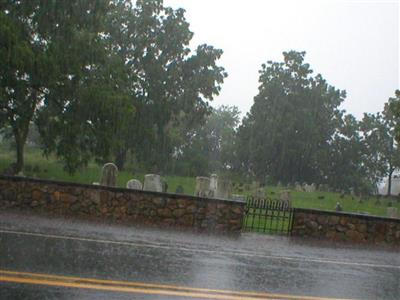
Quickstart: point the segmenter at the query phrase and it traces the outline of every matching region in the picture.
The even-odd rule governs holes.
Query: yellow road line
[[[117,286],[111,286],[95,284],[83,283],[79,283],[50,280],[25,278],[6,276],[0,276],[0,281],[7,282],[18,283],[31,284],[52,286],[90,289],[99,290],[118,292],[123,292],[155,295],[172,296],[186,297],[208,299],[215,299],[238,300],[242,299],[245,300],[254,300],[259,298],[236,296],[222,295],[212,294],[196,293],[176,291],[161,290],[155,289],[149,289],[129,287]]]
[[[280,294],[271,293],[249,292],[197,288],[169,285],[155,284],[134,282],[111,280],[75,277],[54,275],[12,271],[4,270],[0,270],[0,281],[36,284],[58,286],[93,289],[134,293],[163,295],[213,299],[247,299],[251,300],[258,299],[282,299],[305,300],[345,300],[339,299],[319,297],[300,296]]]

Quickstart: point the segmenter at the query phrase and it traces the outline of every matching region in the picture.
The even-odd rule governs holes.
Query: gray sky
[[[358,118],[362,117],[363,112],[376,112],[381,111],[385,102],[394,95],[394,90],[400,88],[399,75],[399,0],[362,1],[328,0],[246,0],[164,0],[165,5],[175,8],[181,7],[186,10],[186,17],[190,24],[194,37],[191,45],[192,49],[200,43],[206,43],[225,50],[219,65],[224,66],[229,75],[222,87],[221,94],[215,98],[213,105],[229,104],[238,106],[244,114],[248,111],[258,90],[258,74],[261,64],[269,60],[282,61],[282,51],[292,50],[307,51],[306,60],[311,66],[315,73],[321,73],[330,85],[347,90],[347,98],[342,107]]]

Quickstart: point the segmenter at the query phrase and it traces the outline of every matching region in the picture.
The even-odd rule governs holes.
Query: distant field
[[[385,216],[387,207],[389,202],[400,210],[400,202],[395,198],[391,199],[381,198],[379,204],[376,203],[376,197],[363,198],[361,202],[359,198],[348,195],[341,198],[339,193],[319,192],[310,193],[291,190],[293,207],[310,208],[325,210],[334,210],[337,202],[340,202],[344,211],[350,212],[367,213],[374,215]],[[76,172],[74,175],[70,175],[63,170],[62,164],[53,157],[47,159],[41,155],[40,151],[36,149],[28,149],[25,160],[25,167],[23,172],[25,176],[40,178],[91,184],[93,182],[98,182],[100,178],[101,166],[91,163],[85,168]],[[174,176],[165,176],[168,186],[168,192],[174,192],[179,184],[184,188],[185,194],[194,195],[195,182],[194,178]],[[127,181],[133,178],[138,179],[143,182],[144,174],[133,173],[126,171],[120,171],[118,178],[118,186],[125,187]],[[13,153],[0,146],[0,174],[13,160]],[[278,198],[279,192],[285,188],[270,186],[266,188],[266,196],[272,198]],[[248,194],[249,190],[243,193]],[[240,193],[236,190],[235,193]]]

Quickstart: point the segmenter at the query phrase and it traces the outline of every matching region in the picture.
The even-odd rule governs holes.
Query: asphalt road
[[[300,299],[304,300],[319,299],[365,299],[400,300],[400,253],[394,249],[355,247],[341,244],[337,245],[249,233],[236,236],[210,235],[183,231],[130,226],[30,215],[18,213],[0,212],[0,299]]]

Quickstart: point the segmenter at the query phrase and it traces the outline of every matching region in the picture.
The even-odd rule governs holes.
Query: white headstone
[[[233,199],[231,200],[244,201],[246,200],[246,198],[244,195],[234,194],[233,194],[231,198]]]
[[[204,197],[209,197],[210,193],[210,179],[207,177],[196,177],[196,183],[195,192],[195,196]]]
[[[232,182],[228,180],[220,180],[218,181],[217,190],[215,196],[216,198],[225,199],[230,199],[232,195]]]
[[[210,187],[209,185],[210,192],[210,196],[214,198],[217,192],[218,182],[218,175],[216,174],[212,174],[210,177]]]
[[[288,206],[291,206],[291,198],[290,191],[288,190],[283,190],[280,192],[279,199],[282,201],[286,203],[287,203]]]
[[[145,177],[144,181],[143,190],[150,191],[161,192],[163,191],[161,178],[160,175],[154,174],[146,174]]]
[[[142,184],[139,180],[135,179],[132,179],[128,181],[126,185],[127,188],[130,189],[142,190],[143,189],[143,185]]]
[[[265,197],[265,189],[263,188],[257,188],[252,191],[252,196],[257,199],[264,199]]]
[[[395,207],[388,207],[387,210],[387,216],[391,218],[397,218],[398,216],[398,209]]]
[[[116,165],[112,163],[107,163],[103,166],[102,171],[102,173],[100,181],[100,185],[107,186],[116,186],[118,173],[118,169]]]
[[[295,190],[300,192],[303,191],[303,187],[297,182],[295,184]]]
[[[309,184],[304,184],[303,188],[305,192],[315,192],[316,189],[315,184],[307,185]]]
[[[253,181],[251,184],[251,188],[250,186],[251,190],[259,189],[258,188],[260,187],[260,183],[257,181]]]

